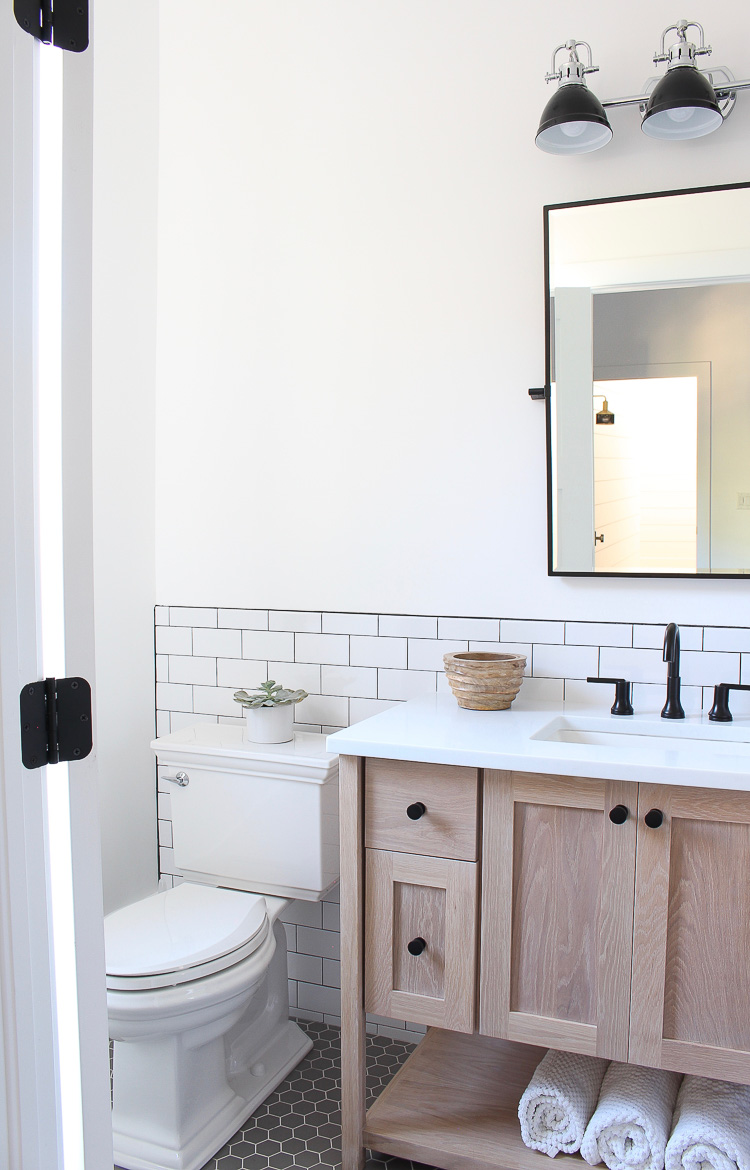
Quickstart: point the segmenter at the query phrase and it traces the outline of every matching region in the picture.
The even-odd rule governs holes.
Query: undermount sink
[[[654,717],[647,719],[627,717],[559,716],[530,736],[532,740],[626,750],[629,754],[646,750],[672,751],[684,748],[702,755],[741,755],[750,757],[750,728],[678,721],[666,722]]]

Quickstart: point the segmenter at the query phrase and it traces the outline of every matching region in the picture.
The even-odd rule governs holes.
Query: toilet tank
[[[175,867],[182,875],[197,882],[293,898],[318,900],[339,878],[338,756],[325,750],[325,735],[296,733],[293,741],[280,744],[254,744],[244,740],[244,726],[200,724],[155,739],[151,745],[157,757],[159,791],[170,795]],[[184,773],[182,785],[174,782],[177,773]]]

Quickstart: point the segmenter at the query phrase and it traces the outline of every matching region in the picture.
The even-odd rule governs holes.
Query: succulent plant
[[[308,693],[301,689],[292,691],[284,688],[272,679],[253,688],[253,693],[249,693],[243,689],[234,693],[234,700],[244,708],[256,709],[262,707],[272,707],[295,704],[308,697]]]

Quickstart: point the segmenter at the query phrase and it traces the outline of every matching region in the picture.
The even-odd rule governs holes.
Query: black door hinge
[[[24,686],[20,694],[22,764],[28,769],[35,769],[47,764],[84,759],[92,750],[91,687],[84,678],[74,677],[62,679],[50,678]]]
[[[14,0],[14,12],[18,25],[37,39],[47,44],[52,43],[58,48],[74,52],[83,52],[89,45],[88,0]]]

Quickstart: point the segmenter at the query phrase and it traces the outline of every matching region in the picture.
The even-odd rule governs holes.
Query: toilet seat
[[[105,935],[107,987],[114,990],[147,990],[189,982],[233,966],[258,949],[268,935],[269,921],[265,899],[261,895],[185,882],[173,889],[164,891],[118,910],[105,918]]]

